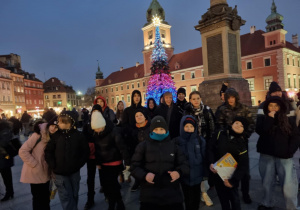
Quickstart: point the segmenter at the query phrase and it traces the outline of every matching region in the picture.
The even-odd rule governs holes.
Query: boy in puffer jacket
[[[216,190],[223,210],[233,209],[236,210],[241,210],[241,208],[238,190],[239,181],[243,178],[244,175],[248,173],[249,167],[248,146],[247,148],[248,141],[246,136],[246,132],[248,128],[249,124],[246,118],[240,117],[235,117],[231,126],[227,129],[216,132],[211,140],[208,144],[208,161],[210,165],[210,169],[214,174],[214,178]],[[212,165],[227,153],[230,153],[237,162],[237,167],[230,179],[226,179],[223,181],[217,173],[217,172]]]
[[[204,138],[197,135],[197,128],[196,124],[197,122],[195,118],[191,115],[187,115],[182,118],[180,125],[180,136],[175,139],[181,150],[184,154],[189,162],[190,172],[188,176],[183,176],[181,180],[181,184],[184,195],[185,202],[185,206],[187,210],[199,210],[200,198],[201,194],[200,185],[203,180],[203,178],[208,176],[208,171],[205,166],[206,166],[205,157],[206,143]]]
[[[157,116],[152,119],[150,127],[150,133],[145,140],[138,145],[132,158],[131,171],[133,176],[140,181],[141,186],[140,201],[140,210],[163,210],[167,209],[178,210],[183,210],[183,198],[179,180],[178,179],[183,176],[187,176],[189,172],[189,168],[185,157],[176,144],[174,140],[171,140],[169,133],[167,124],[163,117]]]

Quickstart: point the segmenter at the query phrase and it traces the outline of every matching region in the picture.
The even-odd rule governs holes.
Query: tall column
[[[210,0],[210,7],[206,13],[202,17],[195,29],[201,32],[202,46],[204,77],[204,82],[200,83],[199,90],[205,103],[213,108],[217,108],[216,97],[219,97],[219,92],[223,82],[228,82],[230,87],[234,88],[239,92],[242,104],[243,103],[251,106],[251,95],[249,89],[248,82],[242,78],[241,61],[240,26],[244,25],[245,21],[238,14],[236,5],[235,8],[229,7],[226,0]]]

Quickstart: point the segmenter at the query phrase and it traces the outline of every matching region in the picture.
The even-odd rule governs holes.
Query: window
[[[10,90],[10,83],[7,83],[7,90]]]
[[[255,96],[252,96],[251,98],[252,106],[255,106]]]
[[[7,99],[7,101],[10,102],[10,96],[7,96],[8,101]]]
[[[129,89],[129,84],[127,84],[127,89]]]
[[[29,100],[29,104],[32,104],[32,100]]]
[[[105,92],[107,93],[108,92],[106,87]]]
[[[3,96],[3,101],[5,101],[5,96]]]
[[[143,100],[146,101],[146,94],[147,93],[143,92]]]
[[[129,93],[127,96],[127,102],[129,102],[130,104],[131,100],[130,95]]]
[[[192,86],[191,87],[191,92],[196,91],[197,91],[197,87],[198,86],[194,85]]]
[[[121,90],[123,90],[123,85],[121,85]]]
[[[56,99],[56,95],[53,95],[53,99]],[[69,99],[69,94],[68,97]]]
[[[36,100],[34,100],[34,104],[37,104]]]
[[[249,89],[250,91],[254,91],[255,90],[254,85],[254,78],[248,78],[250,79],[245,79],[247,80],[249,85]]]
[[[101,91],[102,95],[104,91],[102,88]]]
[[[28,100],[26,98],[26,104],[29,104]]]
[[[287,56],[287,65],[289,65],[289,58]]]
[[[57,95],[57,98],[60,99],[61,97],[61,95]]]
[[[31,90],[28,90],[28,93],[31,94]]]
[[[166,36],[166,31],[162,29],[160,30],[161,34],[161,38],[165,38]]]
[[[141,83],[137,82],[137,88],[140,88],[140,84]]]
[[[107,96],[106,98],[106,103],[108,104],[109,103],[108,98]]]
[[[276,40],[273,40],[273,45],[275,45],[276,44]]]
[[[183,72],[181,75],[181,80],[185,80],[185,74]]]
[[[271,65],[270,58],[266,58],[265,60],[264,58],[265,66],[270,66]]]
[[[47,95],[45,95],[45,99],[49,99],[49,96]]]
[[[121,95],[121,100],[125,101],[124,100],[124,95]]]
[[[134,83],[132,83],[132,89],[134,89]]]
[[[248,61],[247,64],[247,69],[246,67],[247,70],[252,69],[252,61]]]
[[[194,79],[195,77],[195,72],[191,72],[191,79]]]
[[[21,92],[23,93],[24,92],[24,88],[22,86],[21,88]]]
[[[273,77],[271,76],[266,76],[268,77],[264,77],[264,89],[267,90],[269,89],[270,83],[273,81]]]
[[[143,87],[145,87],[145,81],[143,81]]]
[[[111,100],[112,104],[114,104],[114,98],[113,96]]]
[[[15,96],[15,102],[18,102],[18,98],[19,97]]]
[[[150,41],[153,37],[153,31],[151,30],[152,31],[148,31],[148,38]]]
[[[295,62],[293,57],[292,62],[293,66],[295,66]]]
[[[270,45],[274,44],[272,43],[274,42],[270,41]]]
[[[118,91],[118,86],[116,86],[116,91]]]
[[[297,87],[296,82],[296,75],[294,73],[293,77],[294,87],[295,89]]]
[[[116,96],[116,101],[118,104],[119,100],[119,96]]]
[[[288,76],[288,88],[291,88],[291,75],[290,74],[286,75]]]

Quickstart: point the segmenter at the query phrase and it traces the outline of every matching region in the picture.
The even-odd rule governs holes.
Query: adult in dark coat
[[[26,112],[28,111],[24,111],[24,112],[21,118],[21,122],[23,125],[25,130],[24,133],[25,136],[28,136],[30,131],[29,128],[29,122],[32,117]]]
[[[180,87],[177,91],[177,99],[176,103],[175,103],[178,108],[179,108],[181,114],[183,114],[184,110],[185,110],[185,106],[187,102],[186,98],[185,100],[186,95],[186,91],[185,89],[181,87],[181,89]]]
[[[130,170],[131,170],[133,176],[141,182],[141,191],[140,195],[141,207],[142,210],[155,209],[166,209],[183,210],[183,200],[182,191],[180,185],[179,177],[188,175],[189,169],[186,159],[184,155],[176,144],[175,141],[170,138],[167,125],[162,116],[157,116],[152,119],[150,129],[150,133],[146,140],[140,143],[137,147],[133,157]]]
[[[0,173],[3,179],[5,187],[6,187],[6,192],[4,198],[1,199],[1,201],[6,201],[14,197],[14,192],[13,188],[12,175],[11,167],[14,165],[14,161],[13,157],[10,157],[5,148],[7,147],[8,143],[12,138],[13,136],[12,127],[11,123],[5,120],[0,120]]]
[[[163,117],[167,123],[170,134],[171,139],[172,139],[179,136],[180,130],[180,121],[182,117],[182,113],[181,115],[179,108],[174,104],[172,97],[172,93],[168,92],[165,92],[163,96],[163,101],[156,110],[154,115],[157,116],[159,116],[158,115]]]

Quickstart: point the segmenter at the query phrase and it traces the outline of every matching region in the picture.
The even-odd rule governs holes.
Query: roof
[[[255,54],[282,48],[286,48],[300,53],[300,48],[295,47],[293,44],[287,41],[285,46],[280,45],[275,47],[265,48],[265,42],[263,34],[266,33],[262,30],[258,30],[251,34],[249,33],[240,36],[241,42],[241,53],[242,57]],[[202,47],[190,50],[180,53],[173,55],[169,61],[170,72],[194,67],[203,65]],[[142,78],[144,77],[144,64],[141,64],[137,67],[132,67],[125,69],[121,71],[117,71],[110,74],[104,81],[100,86],[106,86],[112,84],[130,81],[131,80]],[[179,68],[175,70],[175,66],[178,62]],[[137,73],[137,77],[135,77],[134,73]]]
[[[144,76],[144,64],[139,64],[141,65],[131,67],[126,69],[124,69],[121,71],[117,71],[110,74],[104,81],[101,85],[102,86],[104,86],[112,84],[119,83],[131,80],[143,78]]]
[[[44,93],[55,92],[68,92],[75,93],[72,86],[69,86],[62,83],[58,78],[54,77],[53,77],[49,79],[43,84],[44,92]]]

